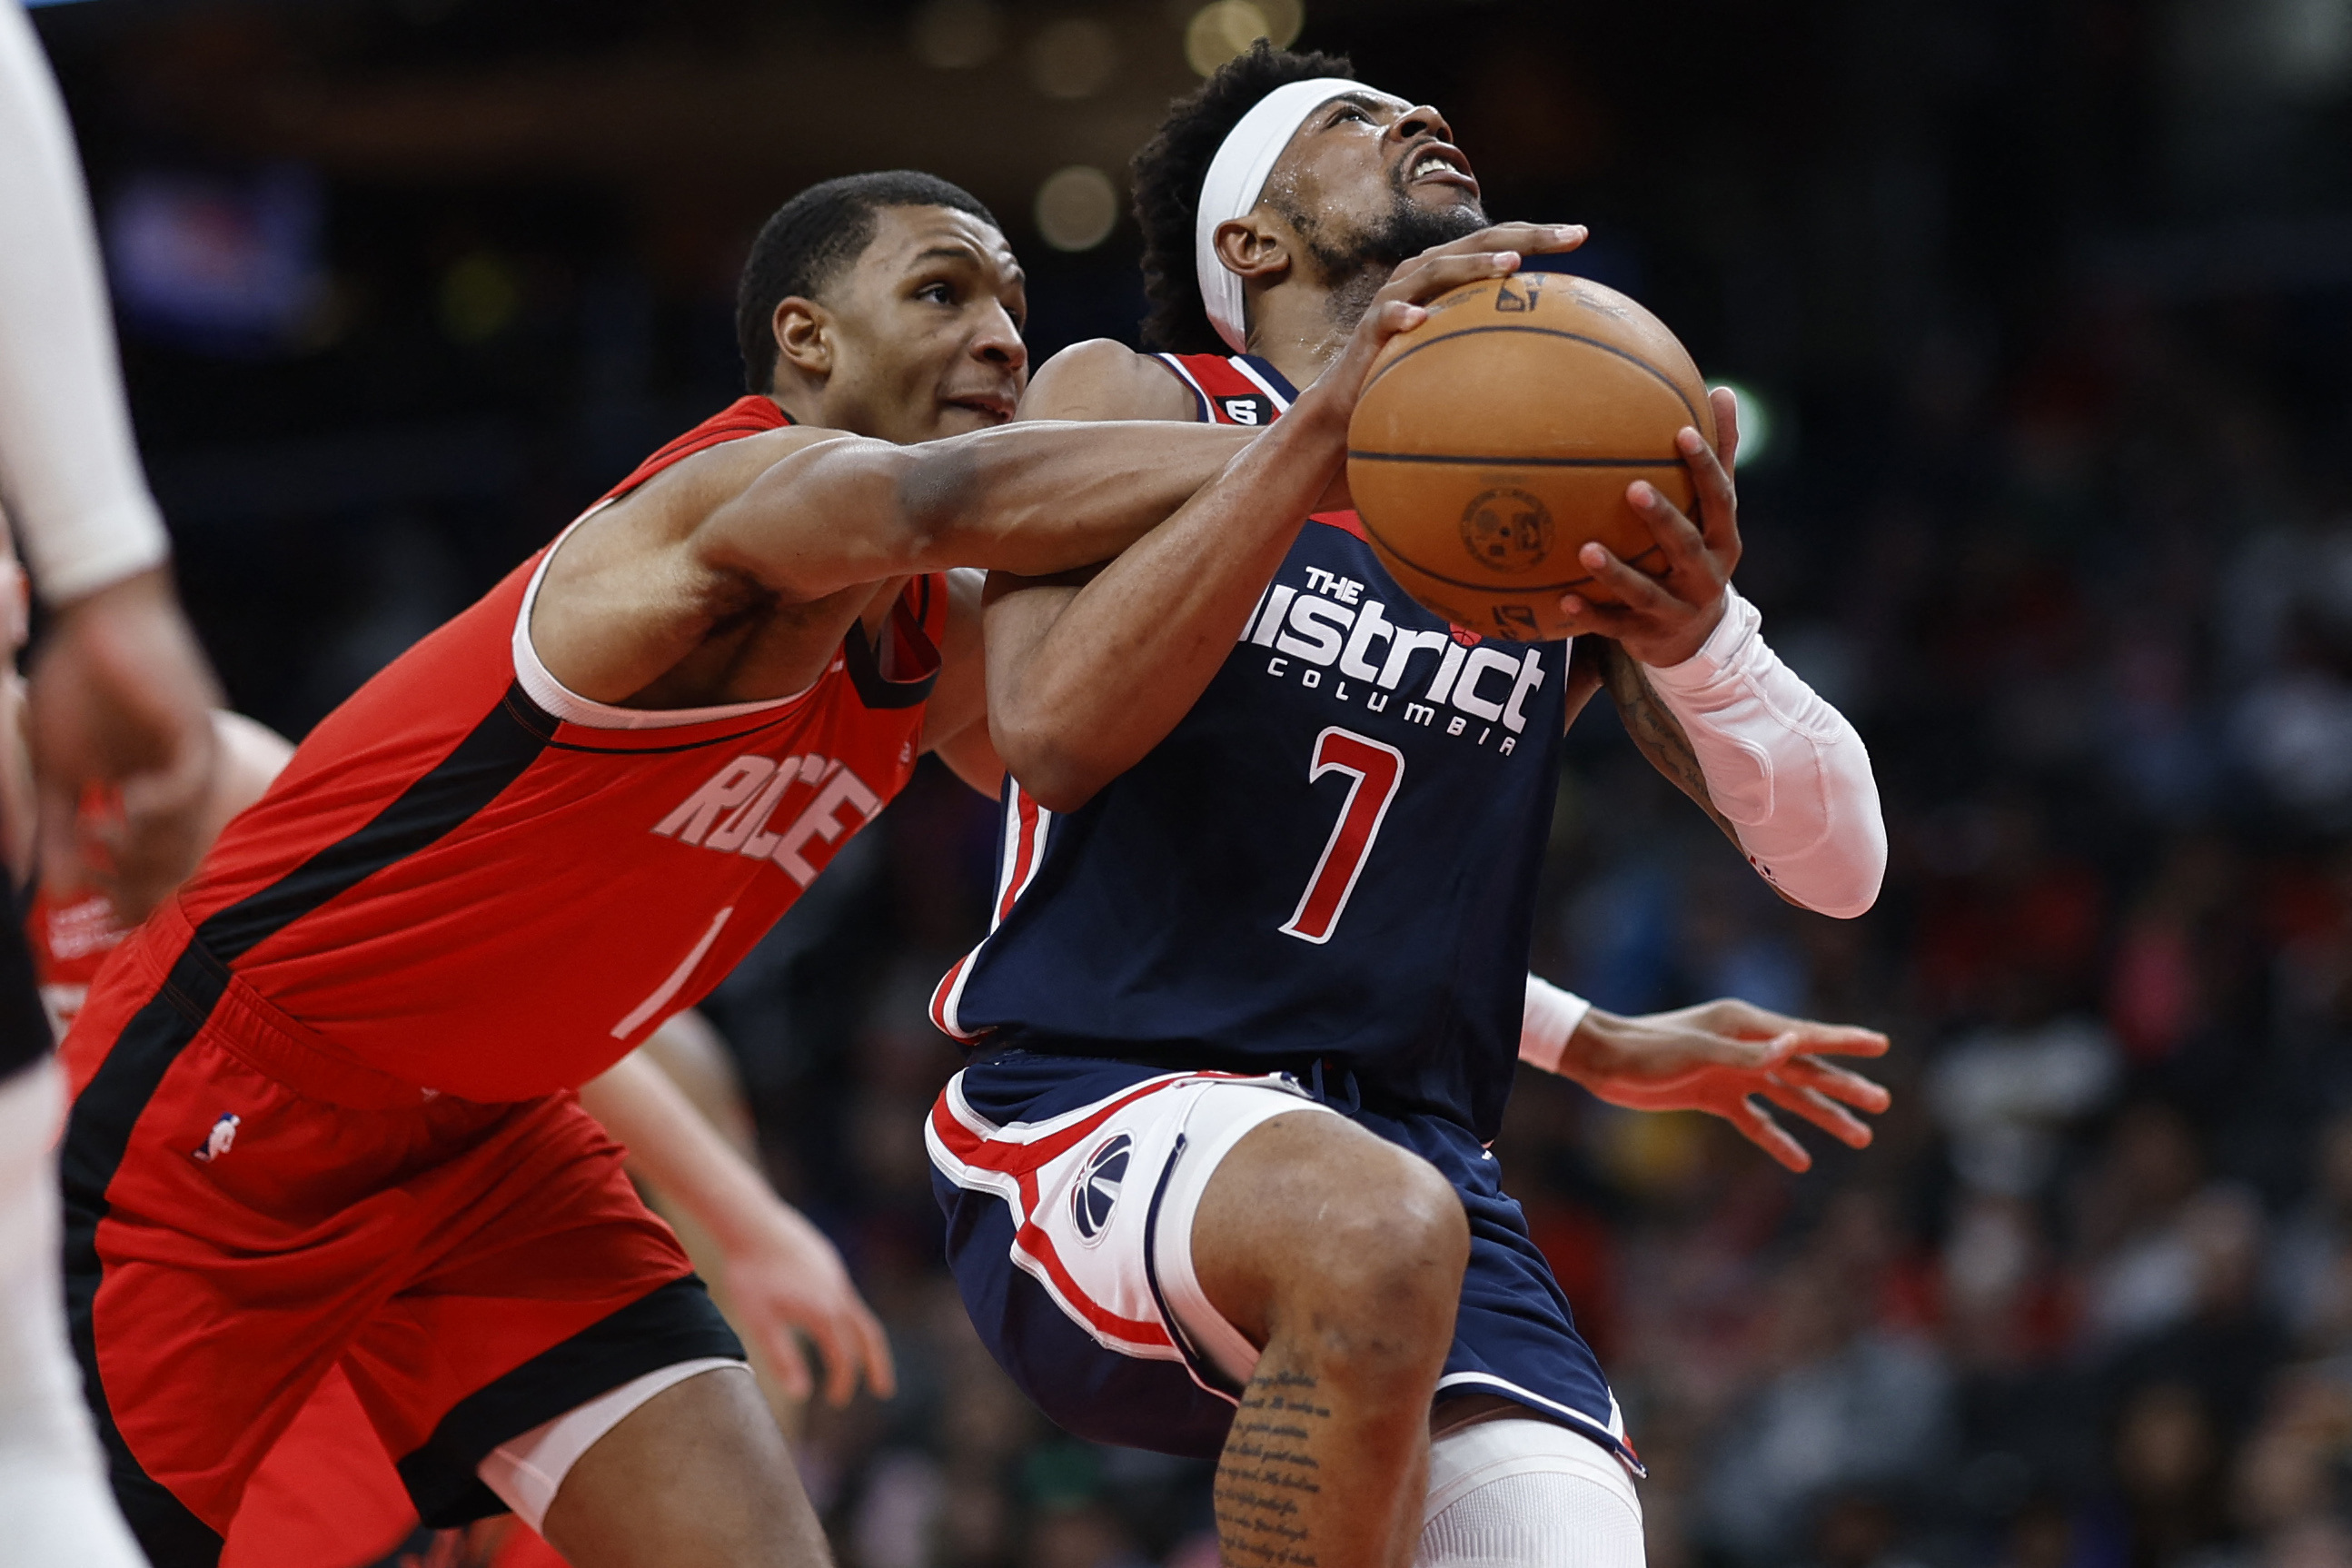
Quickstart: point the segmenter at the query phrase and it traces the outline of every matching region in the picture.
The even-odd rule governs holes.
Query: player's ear
[[[803,297],[791,295],[779,302],[772,318],[772,327],[778,347],[779,368],[787,363],[803,374],[823,379],[834,369],[829,321],[822,307]]]
[[[1246,281],[1274,282],[1288,269],[1291,262],[1290,239],[1286,226],[1274,223],[1262,209],[1220,225],[1212,240],[1220,260],[1231,271]]]

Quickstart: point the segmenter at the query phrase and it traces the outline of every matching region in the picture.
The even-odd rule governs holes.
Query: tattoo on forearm
[[[1603,642],[1599,651],[1601,676],[1633,741],[1658,771],[1700,806],[1736,847],[1740,843],[1736,828],[1713,804],[1703,772],[1684,730],[1647,681],[1637,661],[1613,642]]]
[[[1320,1493],[1319,1466],[1310,1451],[1331,1423],[1331,1408],[1318,1400],[1318,1379],[1301,1373],[1282,1369],[1254,1375],[1242,1400],[1219,1467],[1213,1497],[1221,1540],[1228,1561],[1301,1568],[1315,1568],[1317,1558],[1309,1549],[1310,1532],[1302,1520],[1302,1504]]]
[[[1641,672],[1641,666],[1617,644],[1604,639],[1590,639],[1600,642],[1599,664],[1602,683],[1610,692],[1627,731],[1656,769],[1696,802],[1746,859],[1748,852],[1732,823],[1713,804],[1705,777],[1684,730]],[[1783,889],[1769,883],[1780,900],[1801,909],[1808,907]]]

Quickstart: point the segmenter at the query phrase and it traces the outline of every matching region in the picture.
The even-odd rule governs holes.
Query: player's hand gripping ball
[[[1513,641],[1566,637],[1559,601],[1571,591],[1595,603],[1613,602],[1578,556],[1586,542],[1597,541],[1633,567],[1657,574],[1665,567],[1662,550],[1625,497],[1629,482],[1644,479],[1686,515],[1696,515],[1693,483],[1675,444],[1678,430],[1693,426],[1714,447],[1718,437],[1706,389],[1691,357],[1664,323],[1630,298],[1580,277],[1528,271],[1459,287],[1431,301],[1426,321],[1389,340],[1367,376],[1349,426],[1348,482],[1369,538],[1385,566],[1422,605],[1463,626]]]

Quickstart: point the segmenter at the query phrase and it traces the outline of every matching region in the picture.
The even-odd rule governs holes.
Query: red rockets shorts
[[[306,1031],[230,975],[168,915],[124,943],[70,1037],[65,1061],[77,1091],[60,1158],[66,1202],[66,1274],[72,1332],[122,1508],[157,1568],[215,1564],[249,1478],[331,1368],[341,1370],[426,1523],[446,1526],[503,1510],[475,1471],[490,1450],[617,1385],[684,1359],[742,1355],[667,1226],[643,1205],[622,1171],[622,1152],[569,1094],[499,1105],[458,1101],[323,1053]]]

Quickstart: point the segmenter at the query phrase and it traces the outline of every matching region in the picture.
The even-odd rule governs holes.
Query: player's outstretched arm
[[[721,627],[757,616],[799,644],[812,679],[848,622],[887,584],[919,573],[962,566],[1048,573],[1107,558],[1171,512],[1255,437],[1246,430],[1138,422],[1013,426],[908,446],[800,426],[730,441],[690,458],[590,520],[552,558],[532,614],[530,636],[548,668],[566,688],[593,700],[626,703],[670,672]]]
[[[712,509],[692,534],[691,549],[709,569],[748,578],[790,602],[810,602],[858,584],[959,565],[1043,575],[1108,559],[1166,518],[1253,441],[1255,431],[1130,420],[1116,424],[1026,423],[907,447],[852,436],[813,440],[761,470],[737,494]]]
[[[1522,252],[1566,249],[1581,241],[1581,229],[1506,224],[1424,253],[1400,267],[1366,312],[1340,356],[1265,436],[1160,526],[1084,583],[992,579],[988,619],[990,712],[996,744],[1023,786],[1051,810],[1073,810],[1155,746],[1190,710],[1223,662],[1307,514],[1340,501],[1347,426],[1366,372],[1385,341],[1424,319],[1423,302],[1454,286],[1515,271]],[[1079,418],[1137,411],[1137,399],[1164,418],[1173,378],[1115,344],[1095,343],[1058,357],[1040,373],[1023,405],[1023,418]]]
[[[895,1373],[885,1331],[854,1288],[835,1247],[813,1224],[780,1198],[641,1048],[580,1089],[581,1103],[623,1145],[647,1178],[714,1236],[725,1256],[724,1282],[751,1337],[791,1398],[807,1399],[814,1384],[796,1334],[807,1333],[824,1363],[826,1399],[838,1406],[854,1395],[860,1375],[878,1396],[895,1393]]]
[[[1852,1149],[1870,1144],[1873,1129],[1851,1112],[1882,1113],[1892,1101],[1885,1088],[1822,1058],[1874,1058],[1885,1055],[1890,1042],[1877,1031],[1788,1017],[1736,999],[1725,999],[1660,1014],[1626,1017],[1601,1011],[1530,974],[1520,1054],[1522,1061],[1571,1079],[1608,1103],[1642,1110],[1698,1110],[1722,1117],[1790,1171],[1809,1170],[1812,1156],[1756,1100],[1759,1098],[1810,1121]]]
[[[1700,523],[1695,524],[1647,482],[1631,484],[1627,497],[1662,549],[1667,566],[1658,578],[1635,570],[1595,542],[1583,546],[1582,561],[1610,585],[1618,604],[1564,599],[1573,629],[1589,647],[1629,732],[1660,772],[1694,798],[1784,899],[1839,919],[1859,916],[1874,903],[1886,864],[1886,836],[1867,752],[1853,725],[1784,665],[1760,636],[1760,615],[1729,585],[1741,552],[1732,472],[1738,439],[1736,402],[1727,390],[1712,395],[1721,454],[1686,427],[1677,440],[1699,498]]]

